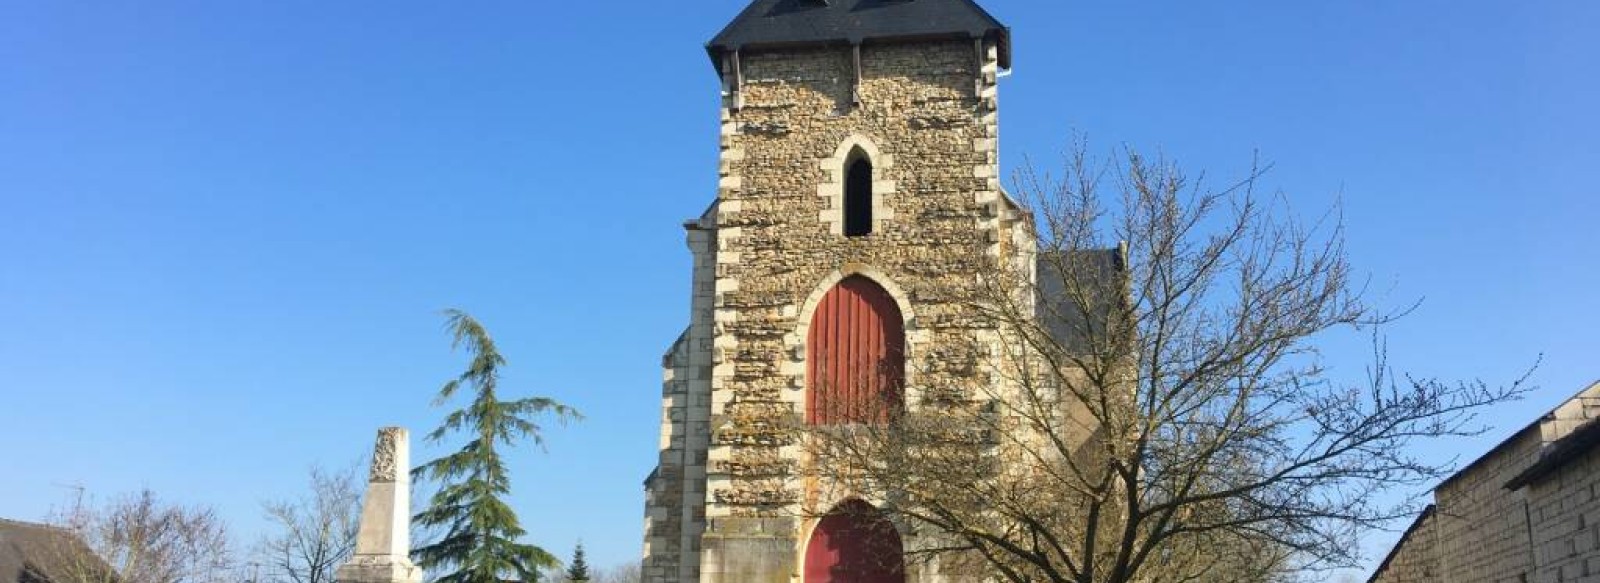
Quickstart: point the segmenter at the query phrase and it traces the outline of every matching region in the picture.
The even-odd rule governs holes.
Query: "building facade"
[[[936,566],[907,564],[903,559],[852,566],[851,549],[876,547],[898,557],[926,540],[873,512],[884,504],[807,478],[807,460],[790,426],[871,423],[883,411],[914,409],[932,394],[987,380],[972,363],[991,356],[978,348],[1001,333],[982,324],[970,305],[981,277],[1003,267],[1028,272],[1037,259],[1031,219],[1000,189],[997,83],[1010,64],[1009,32],[971,0],[755,0],[707,46],[722,86],[719,190],[708,211],[684,225],[693,262],[690,324],[665,355],[660,458],[647,483],[644,580],[653,583],[820,583],[842,572],[850,582],[944,581]]]
[[[1529,425],[1434,488],[1434,502],[1413,523],[1368,581],[1375,583],[1563,583],[1600,581],[1600,447],[1600,383],[1595,383]]]

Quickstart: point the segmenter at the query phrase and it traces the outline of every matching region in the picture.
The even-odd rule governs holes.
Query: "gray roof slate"
[[[727,52],[750,48],[858,43],[876,40],[902,40],[946,37],[993,38],[999,41],[999,61],[1002,68],[1010,68],[1010,47],[1009,30],[972,0],[755,0],[707,44],[707,49],[715,65],[720,68],[722,55]]]
[[[1106,332],[1106,323],[1112,316],[1118,300],[1123,294],[1122,288],[1126,273],[1122,252],[1118,249],[1088,249],[1069,251],[1043,251],[1039,253],[1036,266],[1039,309],[1038,317],[1052,338],[1064,348],[1075,353],[1086,354],[1093,352],[1092,339],[1101,338]],[[1078,294],[1067,293],[1068,282],[1091,287]],[[1079,298],[1088,300],[1092,305],[1078,305]],[[1072,270],[1078,272],[1069,277],[1062,270]]]

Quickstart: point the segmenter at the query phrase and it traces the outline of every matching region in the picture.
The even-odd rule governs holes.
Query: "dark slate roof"
[[[1591,420],[1580,426],[1567,435],[1551,443],[1542,450],[1536,462],[1505,484],[1505,488],[1513,491],[1538,482],[1593,450],[1600,442],[1600,420]]]
[[[1098,335],[1105,333],[1105,324],[1123,293],[1124,265],[1120,249],[1097,249],[1093,250],[1041,252],[1037,260],[1038,317],[1055,341],[1068,350],[1081,354],[1090,353],[1089,339],[1091,334]],[[1077,300],[1066,293],[1066,283],[1075,279],[1063,276],[1062,269],[1077,270],[1077,284],[1093,286],[1086,295],[1092,304],[1086,307],[1076,304]]]
[[[64,530],[46,525],[0,519],[0,583],[84,583],[73,576],[73,564],[95,568],[105,568],[103,563],[91,553],[79,538]]]
[[[748,48],[837,44],[879,40],[951,37],[970,38],[996,38],[999,43],[999,63],[1002,68],[1010,69],[1010,47],[1009,30],[972,0],[753,0],[707,47],[715,66],[720,68],[722,53]]]

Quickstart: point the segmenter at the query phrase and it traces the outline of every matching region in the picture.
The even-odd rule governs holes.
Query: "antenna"
[[[53,482],[52,487],[67,489],[74,491],[74,496],[69,516],[74,520],[82,516],[83,500],[86,489],[82,482],[61,483]]]

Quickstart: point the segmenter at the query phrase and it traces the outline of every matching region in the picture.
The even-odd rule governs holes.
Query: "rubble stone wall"
[[[742,79],[726,78],[717,223],[711,391],[711,425],[705,506],[706,524],[700,581],[732,583],[790,582],[798,573],[796,562],[810,520],[838,500],[816,498],[814,508],[801,508],[808,494],[797,474],[801,452],[791,427],[804,418],[806,329],[816,299],[844,277],[861,273],[891,292],[906,319],[908,405],[965,389],[978,378],[973,338],[985,333],[967,304],[975,292],[977,279],[1001,253],[1005,213],[999,187],[995,87],[997,67],[995,46],[969,40],[867,45],[860,48],[860,84],[851,47],[747,53],[738,58]],[[845,161],[859,147],[873,165],[874,219],[871,235],[846,238],[840,225]]]

